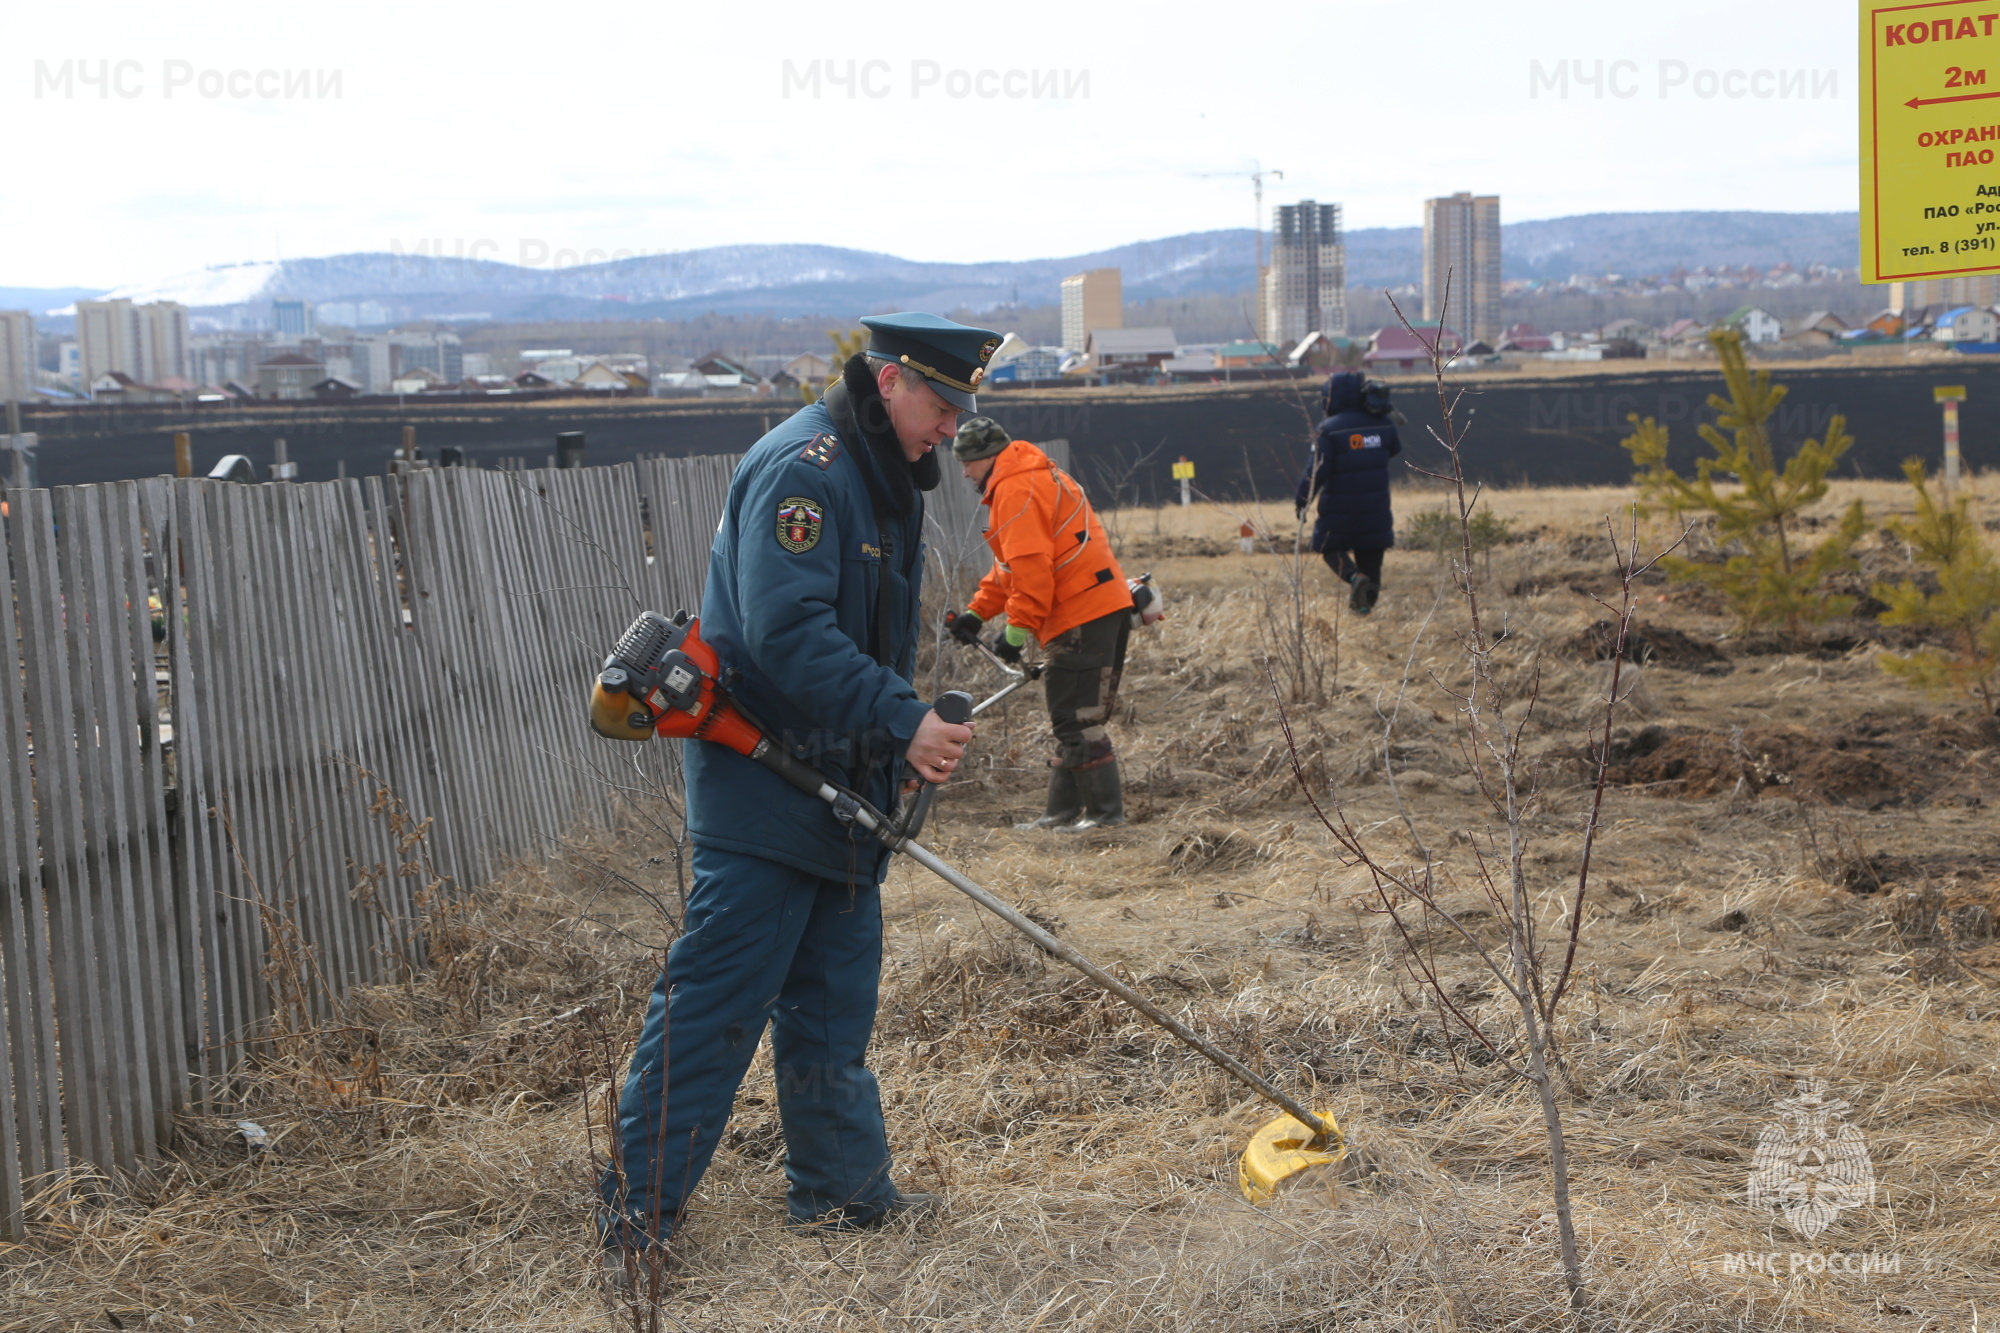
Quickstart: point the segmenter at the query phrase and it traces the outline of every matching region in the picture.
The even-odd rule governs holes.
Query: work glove
[[[967,610],[962,612],[958,611],[946,611],[945,616],[945,626],[949,634],[960,643],[969,646],[976,642],[983,624],[981,617]]]
[[[1295,512],[1297,521],[1302,524],[1305,522],[1307,513],[1307,505],[1303,502],[1298,502],[1295,506]]]
[[[1023,649],[1031,637],[1027,631],[1009,623],[1001,635],[997,636],[994,645],[994,651],[997,656],[1011,664],[1020,663]]]

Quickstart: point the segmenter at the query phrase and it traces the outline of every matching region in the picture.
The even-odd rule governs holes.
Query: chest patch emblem
[[[1381,438],[1380,434],[1366,435],[1357,433],[1349,435],[1349,449],[1356,450],[1381,446]]]
[[[782,501],[777,511],[776,534],[779,544],[788,552],[799,554],[813,549],[819,542],[823,527],[823,508],[818,502],[805,497],[788,497]]]
[[[799,456],[801,460],[813,463],[823,471],[827,469],[838,455],[840,450],[840,442],[837,436],[829,433],[822,433],[814,438],[801,452]]]

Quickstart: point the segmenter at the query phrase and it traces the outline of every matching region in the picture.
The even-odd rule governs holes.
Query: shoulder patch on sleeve
[[[809,498],[793,496],[783,499],[779,504],[776,517],[776,537],[781,547],[790,553],[800,554],[810,550],[818,544],[823,530],[824,512],[820,503]]]
[[[831,433],[821,433],[806,445],[798,456],[801,460],[813,463],[824,472],[839,455],[841,445],[839,437]]]

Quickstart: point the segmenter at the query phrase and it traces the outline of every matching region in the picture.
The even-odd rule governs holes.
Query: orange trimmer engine
[[[719,657],[699,636],[699,621],[682,609],[670,620],[655,612],[643,612],[625,632],[603,664],[591,699],[591,725],[598,734],[613,739],[643,741],[655,737],[705,739],[749,756],[761,758],[757,750],[770,748],[762,733],[733,704],[721,687]]]

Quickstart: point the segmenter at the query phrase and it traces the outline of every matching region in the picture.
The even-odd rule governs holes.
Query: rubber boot
[[[1029,831],[1055,828],[1067,825],[1078,819],[1083,807],[1074,770],[1052,767],[1044,815],[1035,820],[1015,825],[1016,830]]]
[[[1352,580],[1352,594],[1350,600],[1350,608],[1358,614],[1365,616],[1372,612],[1379,592],[1379,585],[1377,581],[1362,573],[1356,573]]]
[[[1074,771],[1074,778],[1083,799],[1084,815],[1060,831],[1081,832],[1095,828],[1120,826],[1126,823],[1120,774],[1117,762],[1113,760],[1096,766]]]

